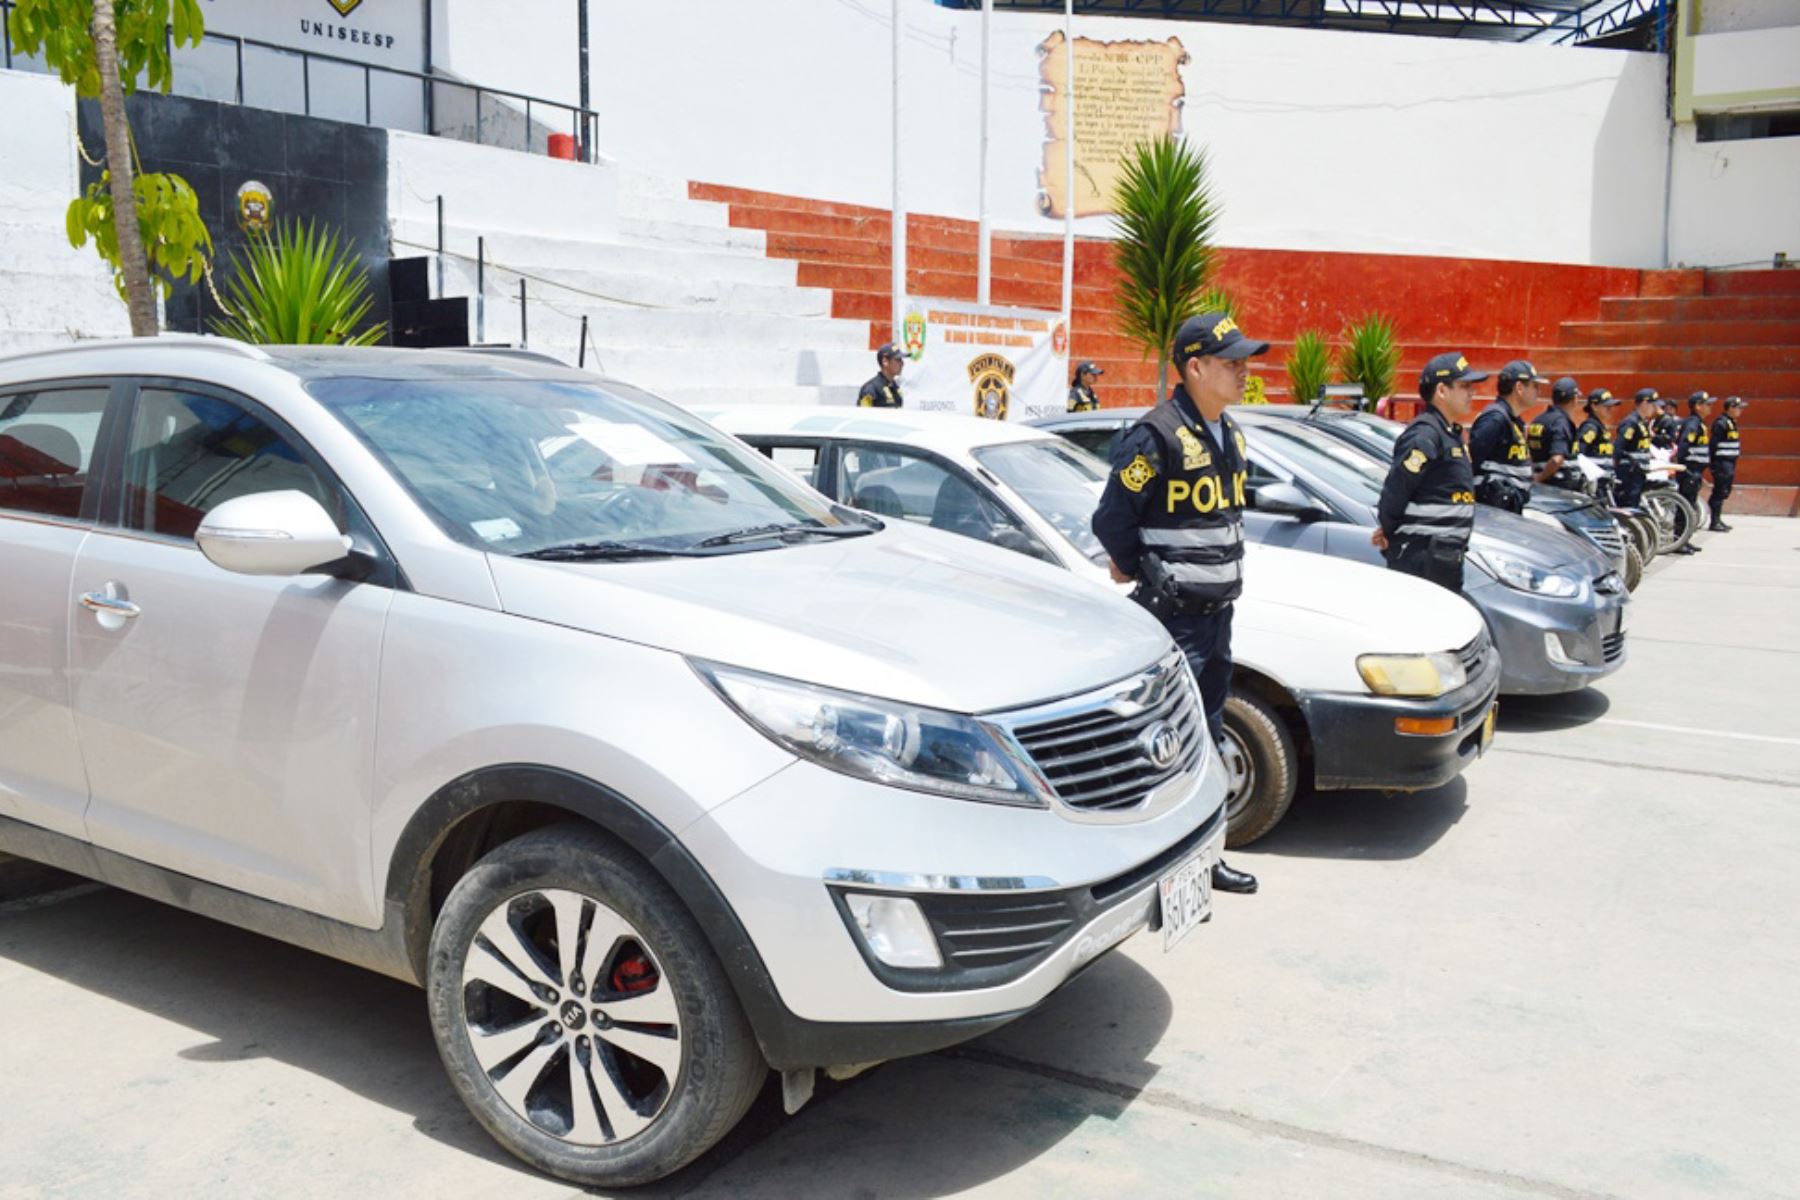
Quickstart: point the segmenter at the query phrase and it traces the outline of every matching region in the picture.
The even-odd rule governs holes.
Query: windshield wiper
[[[709,537],[694,544],[699,548],[713,548],[776,538],[784,540],[812,536],[831,538],[862,535],[874,531],[868,527],[834,527],[798,524],[769,524],[729,532]]]
[[[690,551],[673,549],[619,541],[593,541],[558,544],[518,554],[519,558],[568,562],[644,559],[691,555]]]

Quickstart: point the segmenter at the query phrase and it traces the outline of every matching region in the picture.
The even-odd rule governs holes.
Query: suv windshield
[[[867,532],[870,527],[677,407],[625,385],[512,379],[330,379],[313,380],[307,387],[372,449],[450,537],[481,550],[513,555],[601,558],[768,548],[794,538]]]
[[[1106,466],[1097,459],[1057,438],[976,448],[973,457],[1018,494],[1087,558],[1100,563],[1107,562],[1106,552],[1091,530],[1091,522],[1106,476]]]
[[[1387,471],[1385,465],[1327,433],[1298,420],[1260,421],[1251,428],[1251,440],[1268,446],[1288,458],[1301,473],[1313,475],[1348,498],[1373,507],[1378,503]],[[1254,443],[1250,453],[1255,456]]]

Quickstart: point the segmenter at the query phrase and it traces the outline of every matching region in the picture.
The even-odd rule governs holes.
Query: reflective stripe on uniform
[[[1715,453],[1715,457],[1730,457],[1734,458],[1739,456],[1741,448],[1737,443],[1728,443],[1718,447]]]
[[[1174,528],[1149,527],[1140,529],[1142,544],[1153,547],[1196,548],[1232,547],[1243,543],[1242,524],[1234,521],[1224,525]]]
[[[1228,562],[1217,564],[1206,564],[1171,561],[1164,563],[1168,572],[1177,583],[1204,585],[1227,584],[1240,580],[1242,575],[1242,563],[1240,558]]]
[[[1403,524],[1395,531],[1398,537],[1416,537],[1437,539],[1465,543],[1469,540],[1470,530],[1468,526],[1451,527],[1423,524]]]
[[[1414,502],[1407,504],[1404,510],[1405,517],[1428,521],[1449,521],[1472,520],[1475,508],[1474,504],[1439,504]]]
[[[1485,478],[1497,477],[1529,480],[1532,475],[1530,467],[1523,464],[1506,464],[1493,459],[1480,464],[1477,474]]]

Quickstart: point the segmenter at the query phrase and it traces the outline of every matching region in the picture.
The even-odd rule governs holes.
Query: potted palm
[[[1320,331],[1308,330],[1297,334],[1285,364],[1290,402],[1305,404],[1318,399],[1329,381],[1336,364],[1336,356]]]
[[[1393,322],[1383,314],[1373,313],[1352,324],[1345,334],[1341,365],[1343,380],[1361,385],[1365,397],[1376,404],[1390,396],[1394,388],[1401,352]]]
[[[274,232],[255,235],[242,255],[234,254],[224,297],[225,316],[208,322],[216,334],[258,344],[374,345],[386,334],[385,322],[362,327],[373,304],[367,273],[354,254],[340,245],[337,235],[309,221],[304,227],[284,220]]]

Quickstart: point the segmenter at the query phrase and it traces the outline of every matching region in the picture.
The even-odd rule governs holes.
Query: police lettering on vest
[[[1504,398],[1483,411],[1470,427],[1469,454],[1478,493],[1485,502],[1517,510],[1530,490],[1532,481],[1531,458],[1526,439],[1526,428]],[[1509,496],[1514,503],[1501,503]]]
[[[1566,458],[1572,454],[1576,436],[1575,426],[1569,415],[1561,409],[1553,406],[1541,414],[1527,429],[1528,448],[1533,462],[1542,465],[1559,456]]]
[[[1241,594],[1243,547],[1242,518],[1246,481],[1243,437],[1226,414],[1219,422],[1223,445],[1172,395],[1125,433],[1114,452],[1113,469],[1092,523],[1096,534],[1122,572],[1138,578],[1143,556],[1153,554],[1176,585],[1185,610],[1206,612],[1229,604]]]
[[[1429,407],[1405,429],[1396,443],[1394,465],[1383,488],[1379,508],[1381,526],[1394,546],[1416,538],[1467,545],[1472,530],[1475,501],[1473,476],[1458,428],[1450,425],[1436,408]]]

